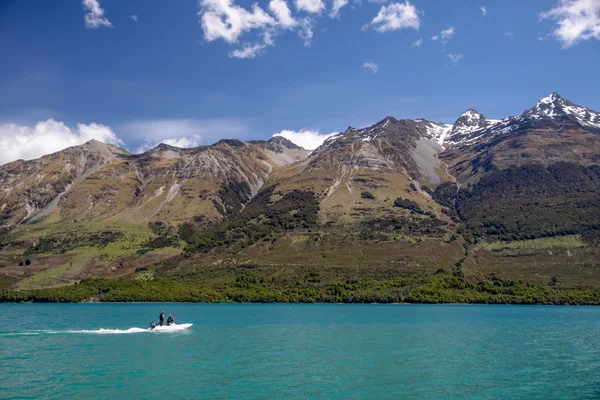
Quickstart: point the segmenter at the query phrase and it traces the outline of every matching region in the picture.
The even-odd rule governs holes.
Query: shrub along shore
[[[317,277],[308,277],[307,282],[298,282],[295,287],[278,287],[259,275],[240,273],[231,283],[220,285],[207,285],[192,279],[175,278],[147,280],[126,280],[86,279],[74,285],[56,288],[27,291],[0,291],[0,302],[221,302],[248,302],[263,303],[270,302],[293,303],[429,303],[516,304],[577,305],[600,305],[600,290],[566,290],[551,286],[533,285],[519,281],[505,280],[495,277],[474,283],[464,278],[461,271],[447,271],[441,270],[432,275],[385,280],[347,280],[343,282],[320,283]]]

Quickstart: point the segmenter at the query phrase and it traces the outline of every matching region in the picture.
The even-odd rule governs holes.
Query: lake
[[[166,398],[254,399],[277,398],[443,399],[508,398],[539,399],[600,399],[600,307],[452,305],[418,305],[156,304],[0,304],[0,398]],[[188,331],[170,333],[148,332],[133,328],[146,328],[162,310],[173,315],[177,323],[194,323]]]

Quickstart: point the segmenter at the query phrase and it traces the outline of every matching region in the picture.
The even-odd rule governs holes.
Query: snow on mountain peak
[[[442,145],[452,129],[454,125],[453,124],[439,123],[434,122],[423,119],[415,119],[414,121],[419,124],[423,124],[422,126],[425,130],[425,136],[430,139],[435,141],[439,144]]]
[[[473,109],[470,109],[466,111],[459,117],[459,119],[463,124],[468,125],[475,125],[479,124],[479,122],[484,120],[486,119],[484,115]]]
[[[546,119],[560,117],[564,120],[566,118],[581,125],[600,129],[600,113],[596,112],[584,107],[575,105],[555,92],[538,101],[534,107],[517,116],[508,117],[501,120],[489,119],[475,109],[471,108],[462,113],[453,125],[433,122],[422,118],[412,120],[417,130],[422,137],[435,141],[443,146],[454,145],[472,145],[499,135],[508,135],[524,127],[540,123],[544,124]],[[363,142],[370,142],[386,132],[391,127],[399,123],[406,124],[408,120],[397,120],[391,117],[387,117],[371,127],[359,129],[349,128],[345,133],[330,137],[323,144],[328,147],[337,141],[350,135]]]
[[[600,128],[600,113],[594,111],[584,107],[575,104],[566,99],[563,98],[555,92],[550,95],[539,100],[534,107],[524,112],[520,117],[537,119],[546,117],[573,116],[580,124],[596,128]]]
[[[521,115],[524,117],[536,117],[548,116],[552,117],[564,114],[564,107],[572,104],[567,100],[563,99],[563,98],[555,92],[539,100],[534,107],[528,110]]]

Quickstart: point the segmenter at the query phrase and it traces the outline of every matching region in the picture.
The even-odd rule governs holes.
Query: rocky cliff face
[[[181,149],[162,144],[144,154],[132,155],[119,148],[94,141],[31,161],[17,161],[0,167],[0,205],[1,209],[0,220],[3,225],[13,225],[33,222],[52,215],[55,220],[78,219],[93,221],[118,221],[145,222],[157,219],[172,221],[185,221],[200,215],[208,221],[215,222],[225,217],[227,213],[240,208],[254,196],[274,169],[306,157],[307,151],[282,138],[260,143],[245,143],[235,140],[223,140],[215,145],[190,149]],[[225,192],[234,191],[233,197]]]

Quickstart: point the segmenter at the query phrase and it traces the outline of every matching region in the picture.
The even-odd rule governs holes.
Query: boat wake
[[[21,336],[38,335],[61,334],[87,334],[110,335],[135,334],[138,333],[169,333],[185,331],[194,324],[176,324],[178,325],[164,326],[158,326],[154,329],[133,327],[126,329],[108,329],[102,328],[94,330],[40,330],[16,332],[0,332],[0,336]]]

